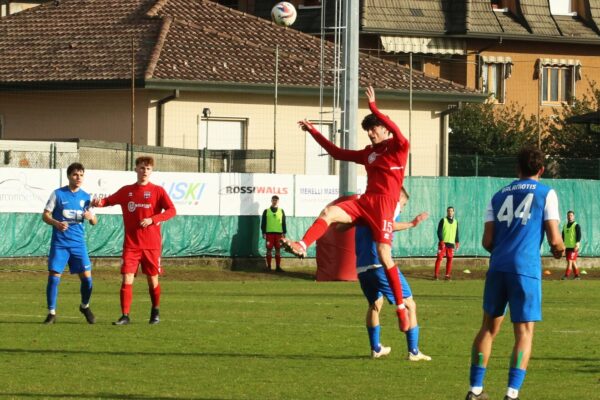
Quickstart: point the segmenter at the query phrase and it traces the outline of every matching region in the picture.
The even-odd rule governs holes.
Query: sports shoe
[[[126,325],[130,323],[130,318],[127,316],[129,315],[122,315],[118,320],[112,323],[114,325]]]
[[[284,272],[284,270],[280,267],[276,267],[276,272]]]
[[[517,398],[513,398],[507,395],[505,395],[504,400],[519,400],[518,396]]]
[[[374,350],[371,351],[371,358],[375,359],[389,355],[391,351],[391,347],[387,347],[380,344],[380,348],[379,352],[377,352]]]
[[[567,280],[568,278],[566,275],[562,277],[561,276],[561,280]]]
[[[466,396],[465,400],[489,400],[489,397],[486,392],[483,392],[478,395],[475,395],[473,392],[469,391]]]
[[[414,354],[410,352],[408,353],[407,360],[412,361],[431,361],[432,358],[431,357],[426,355],[419,351],[417,354]]]
[[[55,314],[51,314],[49,313],[46,318],[43,322],[43,324],[54,324],[56,321],[56,316]]]
[[[149,320],[149,324],[157,324],[160,322],[159,313],[159,309],[157,308],[152,308],[151,311],[150,319]]]
[[[286,238],[282,238],[280,241],[281,246],[285,249],[284,250],[302,259],[306,257],[306,251],[305,247],[300,244],[300,242],[292,241]]]
[[[451,280],[451,276],[447,275],[446,275],[444,279],[444,280],[449,281]]]
[[[80,304],[79,310],[85,317],[88,324],[94,324],[95,322],[95,317],[90,308],[89,307],[85,308],[83,308]]]
[[[580,276],[578,275],[574,277],[573,280],[581,280]]]
[[[436,274],[433,278],[433,280],[438,281],[439,279],[439,278]]]

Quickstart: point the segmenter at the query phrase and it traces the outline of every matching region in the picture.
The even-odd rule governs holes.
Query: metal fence
[[[517,172],[516,169],[516,157],[501,157],[474,155],[455,155],[449,156],[449,176],[480,176],[503,177],[515,177]],[[600,180],[600,158],[593,159],[573,158],[567,158],[548,156],[546,163],[544,177],[548,178],[565,179],[589,179]]]
[[[157,170],[176,172],[228,172],[251,173],[270,173],[274,171],[275,152],[270,150],[196,150],[137,145],[130,146],[130,144],[79,139],[69,142],[7,141],[0,140],[0,167],[41,168],[65,168],[72,162],[80,162],[88,169],[119,170],[132,170],[133,162],[138,156],[147,155],[154,157]]]

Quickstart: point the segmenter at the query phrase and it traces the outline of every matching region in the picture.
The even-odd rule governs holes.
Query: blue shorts
[[[48,270],[53,271],[57,273],[62,274],[67,264],[69,265],[69,270],[71,274],[79,274],[87,271],[91,271],[91,262],[87,252],[87,248],[85,246],[73,247],[63,247],[51,246],[50,253],[48,259]]]
[[[493,317],[498,317],[503,316],[506,312],[507,304],[510,309],[511,319],[512,323],[519,322],[531,322],[540,321],[542,317],[541,302],[542,298],[541,285],[541,280],[534,278],[507,272],[495,271],[488,271],[486,278],[483,301],[483,308],[485,312]]]
[[[390,304],[395,304],[395,298],[389,285],[385,272],[384,267],[379,267],[362,272],[358,274],[358,277],[363,293],[371,305],[382,296],[385,296]],[[398,271],[402,288],[403,298],[407,298],[412,296],[411,288],[402,273]]]

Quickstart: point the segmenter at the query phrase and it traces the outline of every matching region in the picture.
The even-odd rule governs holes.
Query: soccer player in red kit
[[[299,126],[310,133],[317,142],[336,160],[351,161],[365,166],[368,180],[366,192],[358,198],[327,206],[308,230],[301,241],[293,242],[282,238],[282,243],[285,249],[301,258],[305,256],[307,247],[323,235],[331,223],[351,223],[360,218],[370,227],[374,240],[377,244],[378,257],[385,268],[385,272],[398,306],[397,313],[402,331],[408,331],[410,322],[403,299],[398,270],[392,258],[391,247],[394,212],[398,203],[402,187],[409,148],[408,140],[404,137],[396,124],[378,110],[375,101],[375,91],[370,85],[366,91],[371,113],[364,118],[361,124],[372,143],[361,150],[342,149],[328,140],[307,120],[300,121]]]
[[[165,190],[160,186],[152,184],[149,180],[154,164],[153,157],[138,157],[136,163],[137,183],[124,186],[111,196],[103,199],[93,199],[92,205],[98,207],[121,205],[125,232],[121,269],[122,281],[120,293],[120,299],[122,315],[113,325],[127,325],[130,321],[129,314],[132,301],[132,285],[140,264],[147,279],[152,306],[149,323],[154,324],[159,323],[159,307],[161,290],[158,277],[162,272],[160,263],[162,243],[160,224],[176,215],[176,209]]]

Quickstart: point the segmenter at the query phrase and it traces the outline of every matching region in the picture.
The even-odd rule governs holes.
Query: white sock
[[[471,387],[470,391],[474,394],[476,395],[480,395],[483,391],[483,387]]]
[[[512,399],[514,399],[518,398],[518,395],[519,391],[520,390],[509,387],[508,386],[506,395]]]
[[[49,309],[49,314],[53,315],[57,314],[56,313],[55,309],[51,309],[50,311]]]
[[[84,310],[85,309],[89,308],[89,303],[87,304],[83,304],[82,302],[81,306]]]

